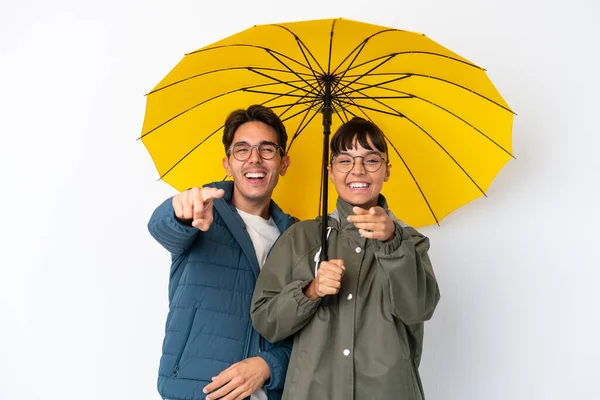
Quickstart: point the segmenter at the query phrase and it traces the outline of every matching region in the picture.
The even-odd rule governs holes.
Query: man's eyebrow
[[[276,146],[278,146],[278,144],[271,141],[262,141],[258,144],[260,145],[265,144]],[[249,143],[245,141],[239,141],[232,145],[233,146],[235,146],[243,144],[245,145],[249,145]]]

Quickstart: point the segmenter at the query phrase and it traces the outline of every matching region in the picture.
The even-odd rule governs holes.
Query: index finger
[[[193,209],[193,219],[197,219],[201,218],[204,210],[204,204],[203,195],[201,191],[196,191],[198,192],[191,192]]]
[[[352,223],[356,223],[373,222],[375,221],[374,215],[367,212],[366,214],[358,215],[351,215],[347,217],[347,220]]]
[[[352,209],[355,215],[365,215],[369,213],[369,210],[356,206],[355,205]]]
[[[223,197],[224,193],[224,189],[211,188],[207,187],[202,189],[202,193],[203,201],[205,202],[208,200],[215,198],[219,198]]]
[[[382,207],[378,206],[374,207],[371,207],[368,211],[369,214],[374,215],[387,215],[387,213]]]

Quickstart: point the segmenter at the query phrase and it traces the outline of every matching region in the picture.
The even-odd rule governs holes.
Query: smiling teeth
[[[247,173],[245,176],[248,178],[264,178],[266,174],[262,173]]]
[[[352,183],[348,185],[351,187],[349,188],[364,188],[368,187],[368,184],[366,183]]]

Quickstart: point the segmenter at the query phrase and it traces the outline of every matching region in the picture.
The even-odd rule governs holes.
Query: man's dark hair
[[[232,112],[227,118],[224,127],[224,131],[222,140],[226,153],[231,146],[235,134],[238,128],[244,123],[252,121],[259,121],[271,127],[275,130],[278,140],[278,144],[281,148],[283,154],[285,154],[287,142],[287,134],[285,126],[279,117],[270,109],[261,105],[251,105],[247,110],[239,109]]]
[[[376,150],[387,154],[388,149],[385,136],[381,130],[372,122],[359,117],[354,117],[349,121],[341,125],[337,130],[333,136],[330,143],[331,157],[336,157],[341,151],[349,150],[353,148],[355,138],[363,148],[375,150],[371,146],[368,141],[369,137]]]

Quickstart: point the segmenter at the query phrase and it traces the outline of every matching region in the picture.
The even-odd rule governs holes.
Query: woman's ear
[[[391,164],[387,164],[386,167],[386,171],[384,179],[384,182],[387,182],[389,179],[392,165]]]
[[[332,168],[333,167],[329,166],[327,168],[329,178],[331,182],[335,183],[334,177],[333,175]]]

